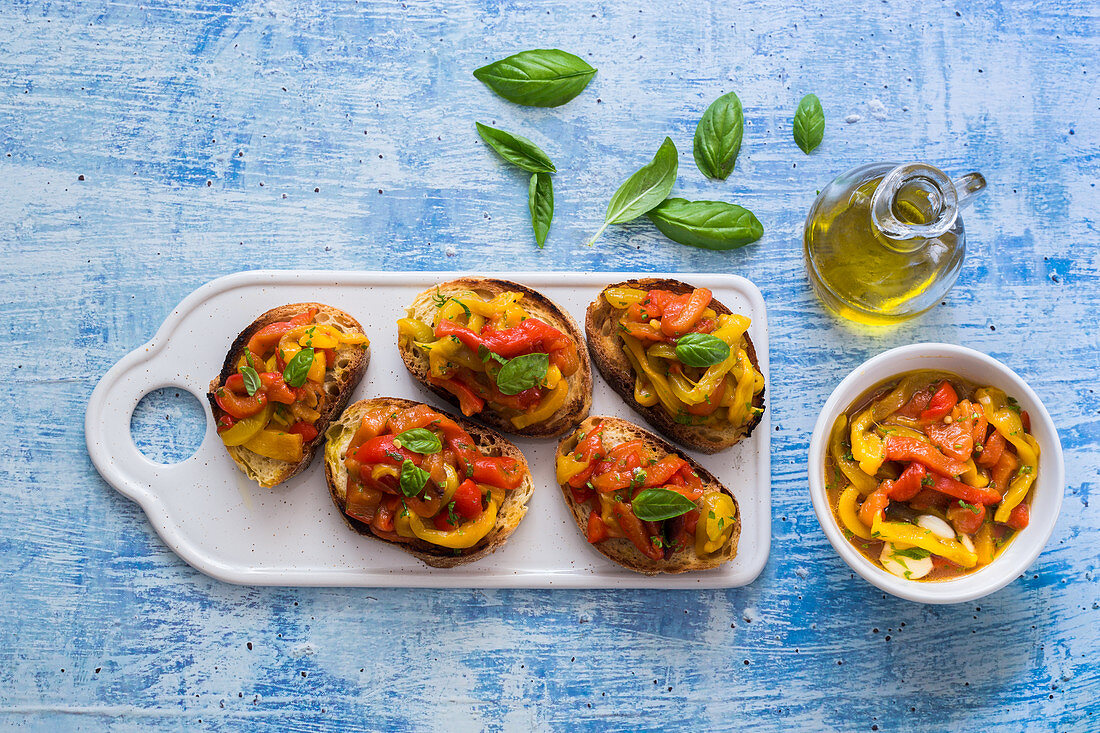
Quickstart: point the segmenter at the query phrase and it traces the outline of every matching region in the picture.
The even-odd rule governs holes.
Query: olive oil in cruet
[[[970,173],[954,181],[932,165],[882,163],[860,166],[836,178],[816,197],[804,227],[804,251],[809,279],[816,293],[830,310],[846,318],[869,324],[889,324],[907,320],[933,307],[956,281],[965,253],[965,234],[959,211],[985,188],[985,179],[978,173]]]

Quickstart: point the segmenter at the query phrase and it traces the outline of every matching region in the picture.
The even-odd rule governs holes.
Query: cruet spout
[[[960,209],[970,203],[987,185],[981,173],[972,172],[953,180],[939,169],[923,163],[911,163],[897,166],[884,177],[872,196],[871,207],[872,223],[887,238],[897,241],[926,240],[941,236],[954,226]]]

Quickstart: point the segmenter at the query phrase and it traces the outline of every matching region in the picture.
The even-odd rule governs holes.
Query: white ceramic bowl
[[[1037,558],[1053,531],[1062,502],[1065,481],[1063,456],[1057,432],[1048,412],[1032,389],[1013,371],[988,355],[962,346],[933,343],[921,343],[896,348],[873,357],[855,370],[837,386],[825,404],[814,428],[809,451],[809,480],[812,502],[819,522],[834,548],[853,570],[875,586],[894,595],[913,601],[938,604],[972,601],[1000,589],[1022,574]],[[824,477],[824,460],[831,428],[836,418],[870,387],[897,375],[919,369],[932,369],[950,372],[976,384],[998,387],[1017,400],[1030,417],[1032,434],[1040,446],[1039,468],[1033,490],[1029,524],[990,565],[954,580],[926,582],[907,580],[891,574],[862,555],[845,537],[828,502]]]

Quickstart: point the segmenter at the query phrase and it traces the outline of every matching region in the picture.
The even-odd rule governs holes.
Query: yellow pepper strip
[[[394,530],[397,535],[407,538],[411,538],[416,537],[411,528],[410,513],[407,508],[402,507],[401,511],[399,511],[394,519]]]
[[[890,542],[920,547],[934,554],[966,568],[971,568],[977,565],[977,555],[969,550],[958,541],[943,539],[924,528],[906,523],[885,521],[876,515],[871,528],[873,538]]]
[[[501,324],[501,328],[508,328],[516,326],[527,317],[526,311],[518,305],[510,305],[505,308],[503,318]]]
[[[698,404],[703,402],[714,390],[729,371],[738,364],[740,355],[744,353],[740,347],[741,339],[751,322],[748,318],[738,315],[724,315],[718,317],[718,328],[711,334],[727,343],[730,347],[730,354],[724,361],[708,368],[691,395],[689,404]]]
[[[486,322],[486,318],[478,313],[474,313],[470,318],[467,324],[468,328],[475,333],[480,334]]]
[[[274,405],[268,402],[261,411],[250,417],[239,420],[230,428],[220,433],[219,436],[226,446],[237,446],[245,443],[254,437],[268,425],[274,412]]]
[[[755,381],[754,377],[755,373],[746,351],[738,349],[738,364],[742,369],[742,375],[738,380],[734,393],[733,404],[729,407],[728,418],[731,425],[738,426],[744,425],[747,421],[752,408],[753,392]]]
[[[303,437],[299,434],[268,430],[262,430],[242,445],[243,447],[257,454],[273,459],[295,463],[301,460],[303,455]]]
[[[417,319],[411,318],[400,318],[397,322],[399,336],[421,342],[429,342],[434,340],[434,331],[429,325]]]
[[[588,463],[575,460],[574,455],[572,451],[565,454],[558,454],[556,461],[556,477],[559,485],[563,485],[587,468]]]
[[[374,481],[378,481],[383,478],[387,477],[400,478],[399,470],[395,466],[384,464],[376,464],[371,469],[371,476]]]
[[[872,408],[867,408],[852,421],[850,439],[851,451],[860,468],[869,476],[876,474],[884,461],[884,451],[883,440],[869,430],[874,420]]]
[[[873,538],[871,531],[860,519],[856,507],[856,500],[860,492],[854,485],[850,485],[840,494],[837,505],[837,513],[844,527],[854,535],[868,541]]]
[[[638,340],[625,334],[621,336],[625,346],[624,353],[631,362],[636,374],[643,374],[648,380],[661,403],[671,414],[677,414],[680,408],[680,403],[673,394],[667,378],[650,361]]]
[[[445,505],[450,502],[456,492],[460,482],[455,468],[448,463],[444,463],[443,467],[446,477],[443,488],[444,489],[441,504]]]
[[[1032,436],[1025,433],[1020,415],[1008,406],[1007,398],[1004,392],[996,388],[986,387],[976,391],[975,395],[982,407],[988,421],[1002,436],[1014,446],[1021,465],[1019,467],[994,515],[994,520],[1002,523],[1007,521],[1012,510],[1024,500],[1037,475],[1040,450],[1038,444]],[[1005,487],[996,487],[999,491],[1003,491]]]
[[[495,524],[498,506],[495,501],[490,500],[488,507],[478,519],[464,524],[453,530],[443,531],[428,527],[422,518],[413,513],[409,513],[408,519],[411,530],[416,537],[424,541],[440,546],[455,549],[466,549],[473,546],[488,534]]]
[[[915,439],[926,443],[930,442],[926,434],[920,431],[904,426],[891,424],[889,425],[879,425],[875,427],[875,432],[885,437],[889,435],[893,435]]]
[[[603,292],[604,299],[614,308],[621,310],[625,310],[635,303],[639,303],[645,299],[647,292],[638,289],[628,288],[609,288]]]
[[[314,357],[310,367],[307,373],[307,379],[318,384],[324,383],[325,372],[327,363],[325,353],[317,349],[314,353]]]
[[[634,391],[634,398],[639,404],[649,407],[655,405],[660,401],[650,382],[640,373],[636,373]]]
[[[454,369],[455,365],[453,358],[462,347],[460,342],[452,338],[445,338],[435,342],[429,352],[429,370],[432,376],[446,379]]]
[[[992,534],[992,525],[987,519],[979,529],[974,538],[975,552],[977,556],[979,565],[986,565],[992,562],[994,555],[994,544]]]
[[[316,331],[311,332],[307,329],[306,333],[298,339],[298,344],[303,347],[311,347],[315,349],[331,349],[335,348],[340,344],[340,340],[334,335],[330,333],[318,326]]]
[[[460,300],[452,299],[445,302],[443,306],[437,310],[437,320],[436,325],[443,320],[448,320],[458,322],[465,322],[465,315],[466,311],[462,306],[467,305]],[[469,305],[482,308],[486,307],[483,301],[471,299],[471,304],[466,306],[473,312],[474,308]]]
[[[861,495],[867,496],[878,488],[878,480],[862,471],[855,461],[847,457],[847,453],[843,445],[843,439],[847,425],[847,418],[842,413],[833,424],[830,440],[830,453],[835,464],[840,470],[857,489]]]
[[[905,376],[891,392],[873,403],[872,410],[875,420],[882,421],[907,404],[918,388],[919,373]]]
[[[534,424],[545,421],[566,403],[569,392],[569,383],[565,380],[560,380],[554,389],[545,395],[537,407],[532,411],[512,417],[511,421],[514,426],[521,429]]]
[[[723,548],[729,540],[736,521],[736,508],[730,496],[718,491],[711,491],[699,498],[700,515],[695,534],[695,553],[700,556],[711,554]]]
[[[551,364],[548,369],[544,381],[544,386],[549,389],[554,389],[561,380],[562,376],[559,366]]]
[[[973,459],[969,458],[966,462],[967,469],[959,477],[961,481],[971,486],[978,488],[984,488],[989,484],[990,478],[984,473],[979,471]]]

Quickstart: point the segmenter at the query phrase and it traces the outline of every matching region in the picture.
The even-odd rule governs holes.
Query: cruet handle
[[[987,185],[985,178],[978,172],[972,172],[956,178],[952,182],[957,192],[957,205],[960,209],[969,205],[980,193],[984,191]]]

